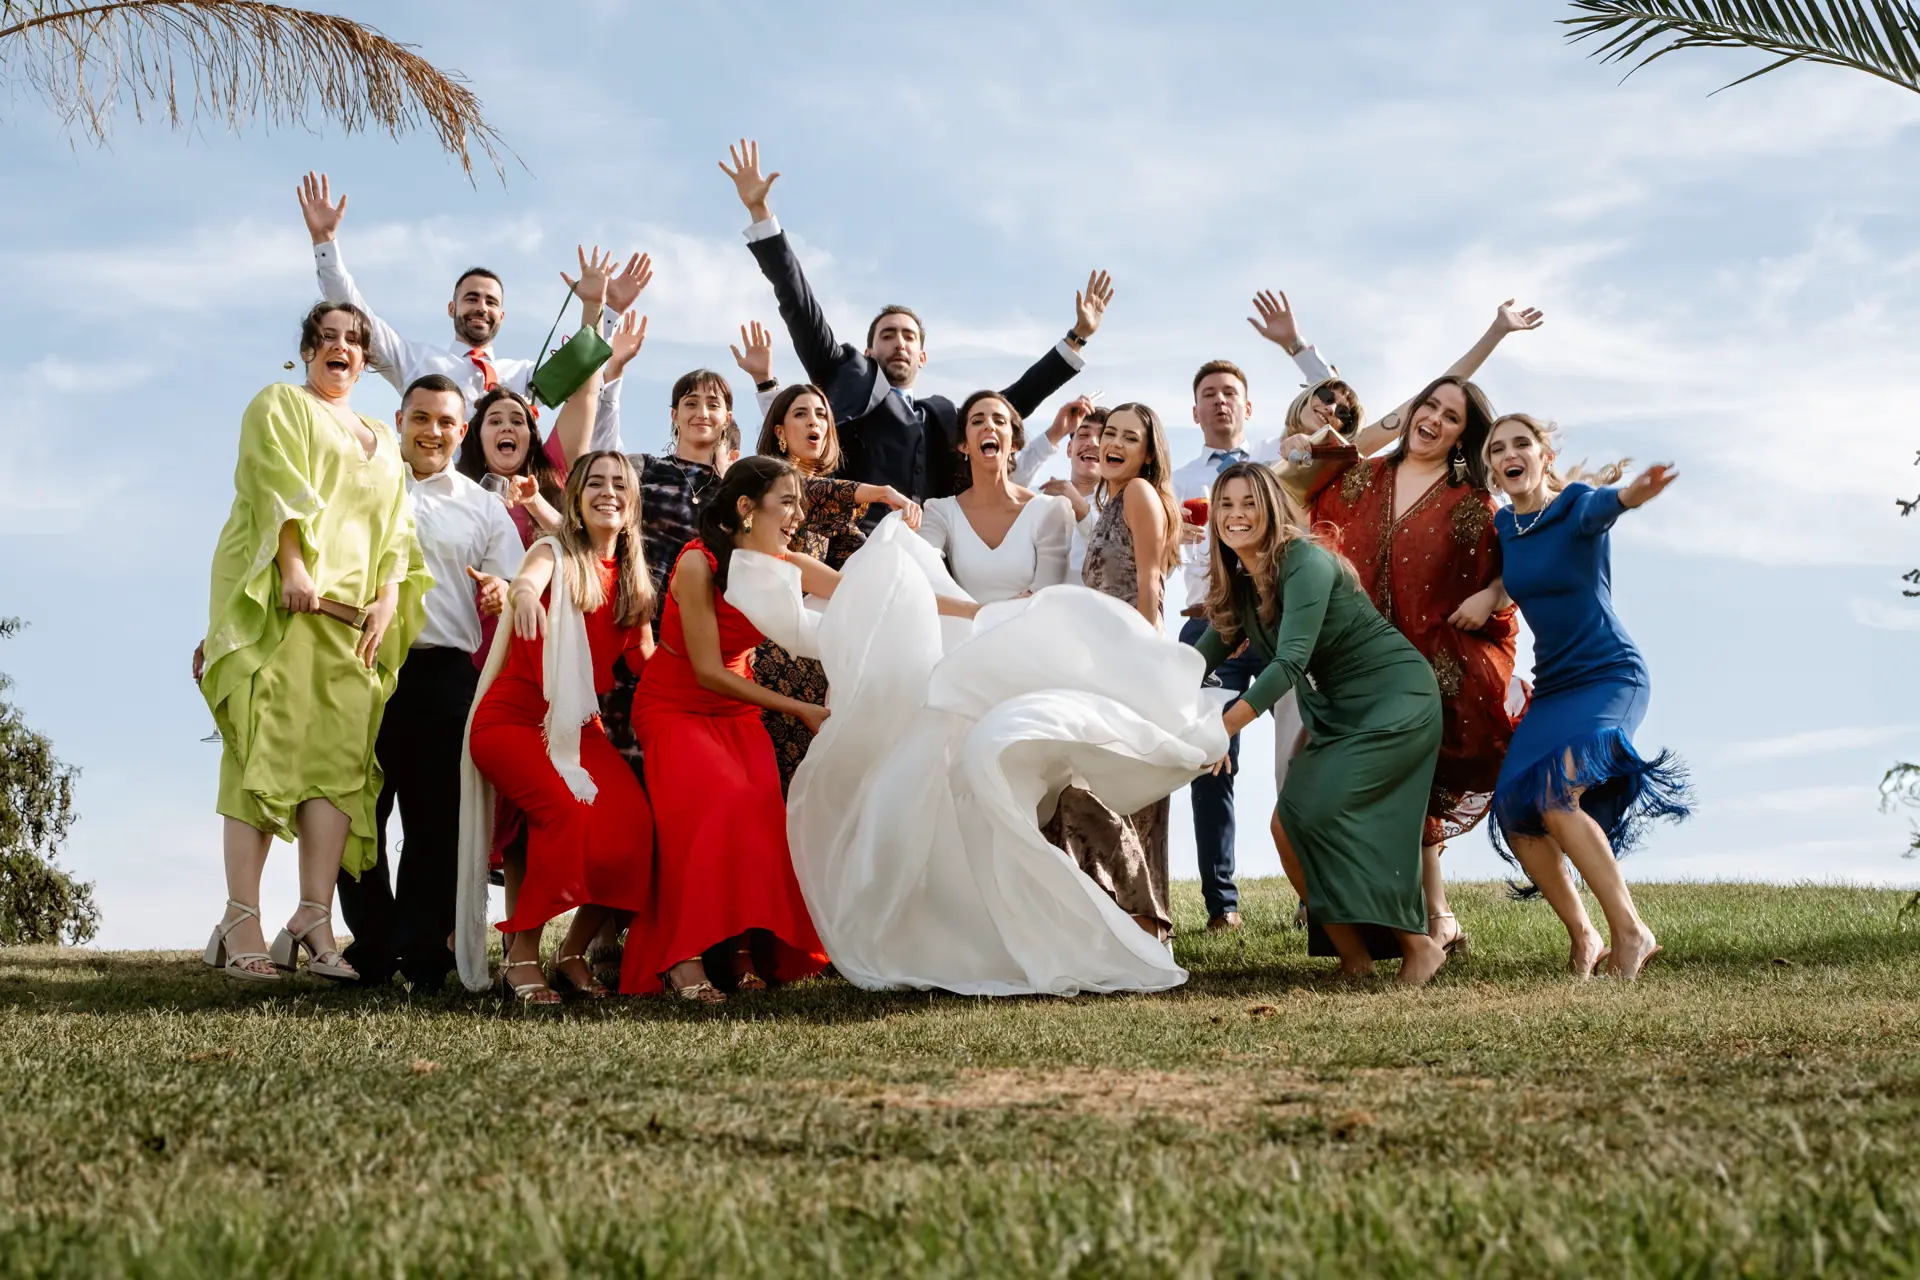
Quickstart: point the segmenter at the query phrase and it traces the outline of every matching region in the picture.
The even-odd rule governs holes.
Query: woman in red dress
[[[513,629],[504,664],[477,700],[469,732],[469,753],[480,774],[525,816],[528,830],[524,863],[508,860],[508,919],[497,927],[509,936],[503,983],[520,1001],[547,1004],[560,997],[540,975],[540,940],[544,923],[569,910],[575,912],[550,980],[596,999],[609,993],[594,977],[584,952],[610,911],[638,912],[648,905],[654,824],[645,792],[605,734],[596,699],[612,688],[616,660],[640,669],[654,650],[648,621],[655,605],[639,524],[639,479],[624,454],[598,451],[582,458],[570,470],[557,534],[534,543],[509,591]],[[533,970],[533,978],[516,980],[518,970]]]
[[[1443,700],[1443,740],[1424,827],[1422,859],[1431,937],[1450,951],[1465,948],[1465,936],[1447,905],[1439,860],[1445,841],[1468,831],[1484,817],[1514,728],[1506,703],[1515,660],[1517,621],[1500,583],[1501,559],[1482,451],[1494,415],[1482,391],[1464,377],[1448,374],[1429,385],[1401,415],[1407,427],[1390,453],[1355,463],[1321,492],[1311,507],[1315,527],[1332,526],[1330,538],[1354,566],[1379,612],[1409,639],[1432,666]]]
[[[621,985],[623,993],[646,994],[669,988],[685,999],[716,1003],[726,998],[709,979],[702,955],[715,950],[730,957],[736,989],[751,990],[816,974],[828,964],[792,868],[778,766],[760,711],[772,709],[795,717],[816,733],[827,718],[827,708],[764,689],[751,680],[750,658],[764,636],[724,598],[729,560],[736,546],[781,555],[805,515],[800,485],[791,465],[756,455],[733,464],[699,520],[701,537],[686,545],[673,571],[661,620],[658,650],[642,674],[633,712],[659,839],[652,910],[629,927]]]

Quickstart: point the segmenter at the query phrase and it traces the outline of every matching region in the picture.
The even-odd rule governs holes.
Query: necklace
[[[1522,514],[1516,509],[1513,514],[1516,538],[1525,536],[1536,527],[1551,505],[1551,499],[1534,512],[1530,513],[1532,517],[1524,526],[1520,523]]]

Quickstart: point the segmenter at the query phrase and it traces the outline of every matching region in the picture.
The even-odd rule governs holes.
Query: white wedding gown
[[[1165,990],[1186,981],[1186,971],[1039,831],[1062,789],[1077,781],[1117,812],[1133,812],[1185,785],[1227,749],[1220,711],[1229,694],[1203,688],[1199,653],[1156,633],[1134,609],[1081,586],[1060,586],[984,608],[974,622],[938,617],[935,595],[965,598],[934,551],[895,515],[849,561],[822,615],[805,607],[794,566],[753,552],[733,553],[726,598],[778,645],[824,662],[832,712],[792,781],[787,821],[795,871],[817,930],[839,972],[863,989],[938,988],[971,996]]]

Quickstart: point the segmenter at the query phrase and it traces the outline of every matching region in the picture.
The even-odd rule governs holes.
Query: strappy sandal
[[[756,970],[752,944],[747,940],[742,940],[737,946],[733,959],[733,967],[736,993],[758,993],[768,990],[768,984]]]
[[[1464,929],[1459,927],[1455,914],[1451,912],[1431,913],[1428,917],[1431,932],[1431,925],[1438,920],[1455,920],[1456,934],[1450,941],[1443,945],[1443,949],[1449,958],[1470,958],[1472,952],[1471,939]]]
[[[1297,904],[1292,920],[1292,928],[1297,931],[1309,929],[1309,914],[1306,902],[1302,901]]]
[[[304,949],[308,955],[307,973],[338,981],[358,982],[361,976],[336,947],[323,952],[316,950],[309,938],[313,931],[332,922],[330,905],[301,899],[299,907],[321,911],[321,916],[295,935],[289,927],[283,928],[270,947],[269,957],[276,969],[291,972],[296,969],[300,952]]]
[[[538,960],[524,961],[510,961],[505,964],[501,973],[500,984],[503,994],[523,1005],[532,1006],[547,1006],[559,1004],[561,997],[548,984],[543,976],[536,981],[525,983],[514,983],[509,975],[513,969],[530,967],[540,972],[542,966]]]
[[[727,1002],[727,996],[716,988],[710,981],[703,981],[686,987],[667,986],[667,990],[684,1001],[715,1005]]]
[[[279,981],[280,975],[269,954],[262,952],[234,952],[228,945],[228,935],[247,919],[259,920],[258,908],[229,898],[226,907],[241,913],[233,919],[218,924],[213,931],[203,957],[205,963],[234,978],[251,981]]]
[[[592,967],[585,953],[558,956],[551,971],[547,974],[547,985],[562,997],[570,993],[594,1000],[604,999],[610,995],[610,991],[592,971]],[[579,961],[589,966],[589,977],[586,984],[581,984],[561,967],[572,961]]]
[[[608,989],[617,988],[620,982],[623,958],[623,947],[619,942],[609,944],[597,943],[588,949],[587,957],[595,980]]]

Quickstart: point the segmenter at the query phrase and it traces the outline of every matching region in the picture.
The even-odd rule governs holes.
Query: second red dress
[[[652,909],[630,927],[623,963],[622,993],[643,994],[660,991],[667,970],[749,930],[764,930],[773,937],[772,970],[760,976],[787,983],[821,971],[828,964],[793,871],[776,757],[758,707],[701,687],[688,658],[680,612],[669,587],[661,619],[658,648],[643,671],[634,701],[633,724],[643,753],[647,789],[653,798],[658,844]],[[722,660],[733,673],[750,680],[750,656],[764,636],[716,591],[715,607]],[[701,553],[717,569],[715,557],[696,539],[682,554]]]
[[[609,740],[597,716],[581,728],[580,761],[598,789],[591,804],[577,799],[549,758],[544,728],[548,705],[543,688],[544,639],[525,640],[514,634],[505,663],[475,711],[468,745],[475,765],[504,799],[523,812],[528,826],[527,869],[511,917],[497,926],[504,934],[537,928],[564,912],[589,904],[625,911],[643,911],[650,895],[654,824],[646,794]],[[624,655],[630,668],[642,666],[647,623],[622,630],[612,621],[616,561],[605,560],[600,568],[605,605],[584,616],[596,691],[603,694],[612,687],[615,661]]]

